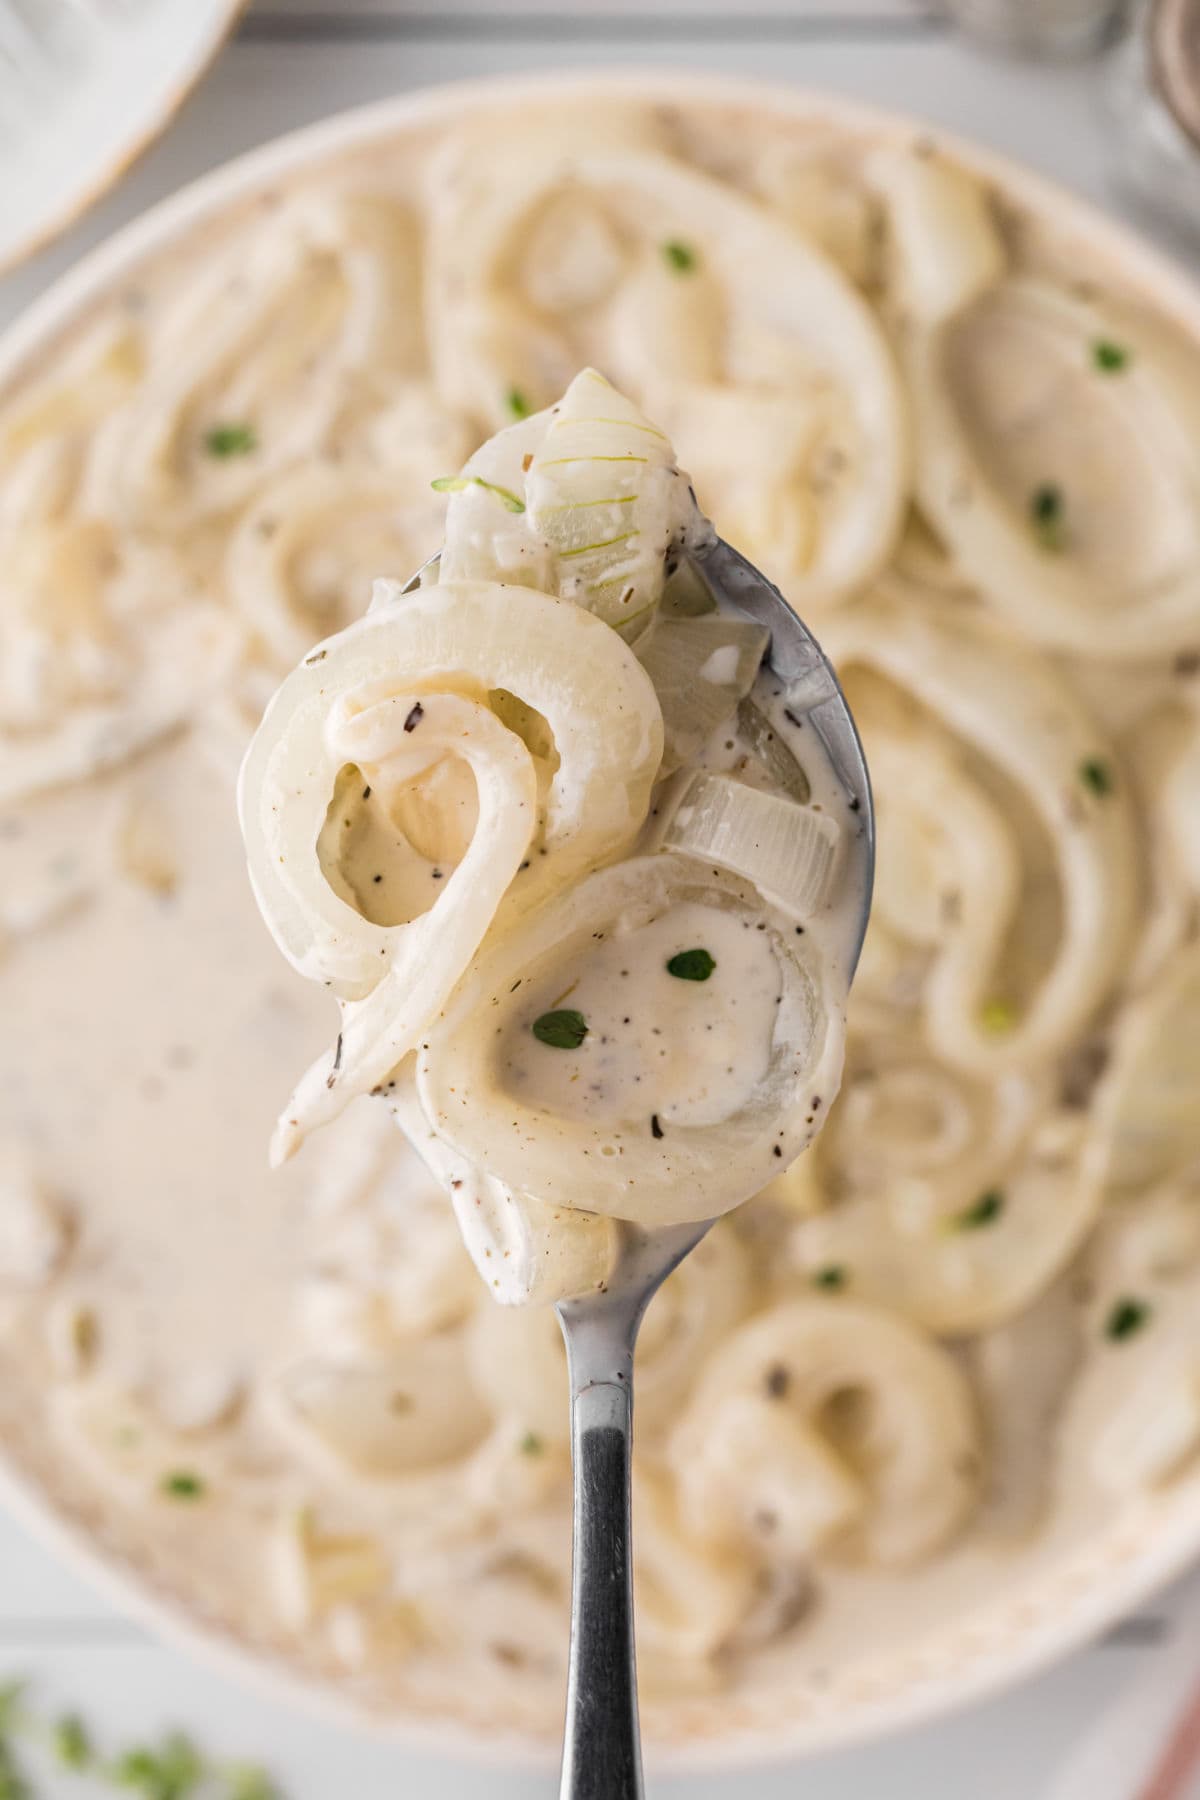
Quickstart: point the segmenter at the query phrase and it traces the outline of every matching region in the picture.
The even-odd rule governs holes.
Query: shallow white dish
[[[1,0],[0,15],[0,271],[20,262],[65,228],[117,180],[127,166],[165,126],[216,53],[246,0],[92,0],[81,6],[69,0],[43,0],[28,10],[13,0]]]
[[[880,1582],[859,1595],[857,1631],[845,1630],[824,1668],[801,1671],[789,1696],[704,1696],[671,1708],[671,1733],[659,1749],[673,1763],[744,1764],[828,1747],[931,1716],[1031,1673],[1092,1635],[1186,1565],[1200,1550],[1200,1473],[1160,1494],[1129,1501],[1074,1539],[1045,1542],[988,1570],[968,1569],[959,1581],[959,1602],[917,1578]],[[515,103],[542,83],[504,81],[435,90],[336,118],[277,143],[200,182],[126,230],[60,284],[0,341],[0,384],[37,357],[50,338],[142,259],[262,185],[313,172],[345,152],[461,117],[485,98]],[[128,1547],[90,1535],[85,1505],[74,1494],[46,1492],[9,1445],[0,1484],[31,1521],[157,1622],[247,1673],[269,1678],[347,1718],[363,1719],[350,1693],[316,1682],[282,1654],[241,1639],[215,1612],[207,1617],[134,1569]],[[1188,282],[1132,238],[1056,188],[989,155],[948,140],[952,153],[1085,252],[1097,268],[1115,270],[1200,341],[1200,300]],[[688,77],[614,76],[577,81],[579,92],[631,91],[651,99],[754,110],[812,124],[836,139],[912,138],[916,125],[845,104],[758,85]],[[449,1750],[544,1756],[545,1742],[514,1737],[501,1721],[476,1716],[470,1729],[451,1718],[411,1715],[386,1721],[385,1728]]]

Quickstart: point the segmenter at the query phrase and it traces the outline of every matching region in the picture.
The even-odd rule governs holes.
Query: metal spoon
[[[567,1350],[571,1396],[574,1493],[572,1622],[560,1800],[641,1800],[643,1793],[633,1620],[631,1525],[633,1357],[637,1334],[647,1307],[667,1277],[712,1228],[713,1220],[654,1230],[626,1225],[621,1254],[605,1291],[557,1305]],[[816,733],[844,790],[856,802],[857,833],[849,845],[847,876],[861,898],[861,914],[850,948],[850,972],[857,962],[869,914],[874,866],[874,816],[868,771],[855,724],[835,674],[811,634],[775,587],[740,554],[714,535],[684,553],[720,610],[743,615],[766,627],[771,636],[765,663],[788,691],[788,708]],[[436,554],[404,586],[411,593],[440,559]]]
[[[574,1490],[572,1623],[560,1800],[640,1800],[643,1793],[635,1659],[632,1583],[631,1486],[634,1346],[645,1310],[666,1278],[704,1237],[713,1221],[653,1230],[628,1225],[618,1263],[604,1292],[560,1303],[557,1309],[567,1349],[571,1395]],[[874,820],[868,772],[856,728],[838,681],[815,640],[775,587],[725,542],[717,538],[689,552],[689,561],[723,611],[745,614],[771,632],[766,662],[789,692],[788,706],[815,731],[844,790],[859,803],[855,816],[860,830],[849,849],[858,866],[848,871],[861,897],[861,916],[851,952],[851,973],[858,957],[869,914],[874,860]]]

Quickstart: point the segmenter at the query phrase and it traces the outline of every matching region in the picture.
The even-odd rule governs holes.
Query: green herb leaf
[[[716,968],[716,961],[705,948],[693,948],[676,954],[669,959],[666,965],[667,972],[678,979],[697,982],[707,981]]]
[[[1153,1310],[1148,1303],[1132,1297],[1123,1297],[1114,1303],[1105,1322],[1105,1337],[1114,1342],[1123,1341],[1135,1335],[1150,1319]]]
[[[1115,785],[1115,779],[1112,766],[1107,760],[1100,758],[1089,758],[1080,764],[1078,772],[1081,781],[1096,797],[1104,797],[1111,793]]]
[[[520,1452],[527,1456],[537,1456],[543,1452],[544,1446],[542,1438],[536,1433],[529,1431],[522,1438],[519,1445]]]
[[[582,1014],[572,1009],[561,1009],[548,1012],[538,1017],[532,1025],[533,1036],[549,1047],[561,1049],[578,1049],[588,1034],[587,1022]]]
[[[228,1800],[279,1800],[279,1791],[265,1770],[257,1765],[236,1765],[227,1771],[228,1783]]]
[[[51,1740],[55,1755],[63,1766],[74,1769],[86,1768],[92,1760],[93,1753],[91,1741],[84,1723],[77,1715],[69,1714],[63,1716],[54,1722],[51,1732]]]
[[[848,1272],[843,1265],[827,1265],[814,1271],[811,1278],[813,1287],[834,1291],[844,1288],[848,1279]]]
[[[526,509],[524,501],[512,491],[478,476],[457,476],[436,478],[431,483],[432,489],[437,492],[452,493],[464,491],[475,485],[495,495],[510,513],[523,514]]]
[[[189,1739],[181,1733],[171,1733],[158,1750],[143,1746],[134,1747],[122,1754],[112,1767],[112,1777],[117,1784],[134,1790],[149,1800],[187,1800],[205,1780],[208,1772],[204,1761]]]
[[[0,1742],[0,1800],[34,1800],[34,1792],[15,1760],[10,1746]]]
[[[1015,1007],[1009,1002],[1002,999],[992,999],[985,1002],[981,1008],[980,1021],[985,1031],[995,1035],[1000,1035],[1012,1030],[1017,1022],[1017,1013]]]
[[[0,1686],[0,1734],[6,1733],[20,1726],[23,1720],[23,1704],[28,1684],[23,1680],[14,1680]]]
[[[514,419],[520,420],[530,416],[531,408],[525,394],[519,389],[514,387],[509,389],[505,397],[505,406]]]
[[[202,1498],[206,1490],[206,1483],[202,1477],[193,1471],[182,1469],[167,1472],[162,1478],[160,1485],[162,1492],[170,1498],[183,1501],[192,1501]]]
[[[253,453],[258,447],[257,433],[249,423],[225,423],[213,426],[205,433],[204,446],[209,455],[221,459]]]
[[[1091,346],[1093,363],[1097,370],[1106,373],[1115,373],[1124,370],[1130,361],[1130,353],[1127,348],[1111,340],[1098,338]]]
[[[678,240],[668,240],[661,245],[662,254],[669,268],[680,274],[692,272],[698,265],[698,254],[690,245]]]
[[[952,1229],[960,1231],[978,1230],[995,1223],[1004,1211],[1006,1200],[1004,1192],[996,1187],[986,1191],[971,1205],[954,1215],[950,1222]]]
[[[1062,491],[1056,484],[1044,483],[1034,489],[1029,502],[1029,514],[1035,535],[1044,550],[1058,552],[1064,548],[1065,505]]]

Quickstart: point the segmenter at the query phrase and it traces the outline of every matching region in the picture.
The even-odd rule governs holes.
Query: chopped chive
[[[1130,353],[1127,348],[1111,340],[1098,338],[1091,346],[1093,363],[1097,370],[1106,373],[1115,373],[1124,370],[1130,361]]]
[[[668,240],[662,244],[662,254],[668,266],[676,273],[690,273],[696,268],[699,260],[697,252],[690,245],[678,240]]]
[[[1064,546],[1064,497],[1061,489],[1056,484],[1044,483],[1033,490],[1029,503],[1029,514],[1035,535],[1044,550],[1055,552],[1061,551]]]
[[[844,1266],[831,1264],[815,1270],[811,1278],[813,1286],[830,1291],[840,1290],[847,1284],[848,1274]]]
[[[170,1498],[189,1501],[201,1498],[206,1490],[206,1484],[203,1478],[193,1471],[181,1469],[171,1471],[163,1476],[160,1484],[162,1492]]]
[[[528,1456],[540,1455],[545,1447],[542,1438],[536,1433],[530,1431],[525,1433],[520,1442],[519,1447],[521,1454]]]
[[[1090,758],[1080,763],[1078,773],[1081,781],[1096,797],[1104,797],[1112,792],[1115,784],[1114,772],[1110,763],[1103,758]]]
[[[582,1044],[588,1033],[587,1022],[582,1014],[572,1009],[561,1009],[548,1012],[538,1017],[534,1022],[531,1029],[538,1041],[550,1047],[562,1049],[576,1049]]]
[[[448,493],[461,492],[472,486],[476,486],[495,495],[508,511],[517,514],[524,513],[526,509],[524,501],[511,490],[475,475],[461,475],[436,478],[430,484],[434,491]]]
[[[1105,1337],[1114,1342],[1124,1341],[1135,1334],[1150,1320],[1152,1309],[1146,1302],[1130,1297],[1123,1297],[1114,1303],[1105,1322]]]
[[[512,386],[507,392],[505,399],[505,407],[514,419],[520,420],[530,416],[531,409],[528,401],[522,390]]]
[[[203,440],[206,452],[213,457],[221,459],[253,453],[258,447],[257,433],[249,423],[225,423],[213,426],[206,432]]]
[[[674,977],[683,980],[698,982],[707,981],[716,968],[716,961],[705,948],[694,948],[677,953],[666,962],[667,972]]]
[[[952,1217],[949,1222],[952,1229],[962,1231],[977,1230],[993,1224],[1003,1213],[1006,1202],[1003,1190],[995,1188],[986,1191],[972,1204]]]

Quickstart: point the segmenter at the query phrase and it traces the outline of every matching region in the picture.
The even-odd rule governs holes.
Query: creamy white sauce
[[[568,985],[555,993],[541,982],[495,1048],[500,1084],[551,1113],[601,1122],[715,1124],[747,1105],[770,1067],[775,1015],[781,992],[780,972],[767,927],[703,904],[685,901],[647,925],[615,931],[559,972]],[[539,1016],[568,1007],[586,1022],[587,1036],[578,1049],[551,1047],[537,1038],[533,1029]],[[690,953],[711,958],[714,966],[707,979],[683,979],[669,972],[671,959]]]

